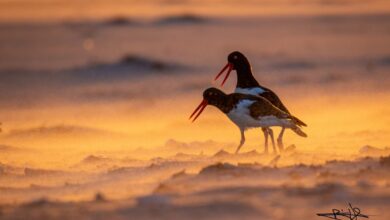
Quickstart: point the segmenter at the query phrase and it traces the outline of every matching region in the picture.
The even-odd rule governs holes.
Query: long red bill
[[[194,122],[199,116],[201,114],[208,104],[207,100],[203,100],[199,105],[194,111],[191,115],[189,119],[191,119],[195,114],[197,115],[193,118],[192,122]]]
[[[214,80],[217,80],[226,70],[227,69],[228,69],[227,73],[222,83],[221,82],[221,86],[223,86],[229,76],[231,71],[232,71],[233,67],[233,64],[229,63],[224,66],[224,67],[215,78]]]

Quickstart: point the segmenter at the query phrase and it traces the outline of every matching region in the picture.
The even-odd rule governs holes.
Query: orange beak
[[[204,99],[194,111],[191,115],[189,119],[191,119],[196,113],[196,115],[192,121],[193,123],[196,120],[206,107],[208,104],[207,100]]]
[[[216,81],[225,71],[227,69],[228,69],[227,73],[222,83],[221,82],[221,86],[223,86],[230,74],[233,69],[233,64],[229,63],[228,62],[225,66],[219,73],[215,78],[214,80]]]

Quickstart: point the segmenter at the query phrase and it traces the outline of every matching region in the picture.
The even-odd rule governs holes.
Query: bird
[[[280,109],[263,97],[248,94],[236,93],[227,94],[216,88],[212,87],[207,89],[203,93],[203,99],[202,101],[189,117],[194,122],[200,115],[208,105],[214,106],[227,115],[228,118],[239,128],[241,136],[240,142],[235,152],[237,154],[245,142],[245,130],[258,127],[267,128],[274,126],[279,126],[285,128],[289,128],[301,137],[307,137],[307,135],[299,128],[300,120],[294,116]],[[280,136],[284,135],[281,131]]]
[[[228,78],[232,70],[236,70],[237,76],[237,82],[236,87],[234,92],[237,93],[248,94],[261,97],[266,99],[270,102],[275,106],[284,112],[290,114],[290,112],[287,108],[282,102],[278,95],[270,89],[263,86],[259,84],[253,75],[252,70],[250,63],[246,57],[239,51],[235,51],[230,53],[227,58],[228,62],[223,68],[217,75],[214,79],[215,81],[227,70],[225,77],[221,84],[221,88]],[[274,139],[273,130],[267,127],[261,127],[265,137],[264,148],[265,148],[264,152],[268,154],[268,136],[270,136],[272,143],[273,148],[275,154],[275,143]],[[282,129],[279,135],[277,140],[279,151],[283,151],[284,147],[282,137],[285,129],[282,125]],[[307,126],[304,122],[298,119],[297,122],[297,126]]]

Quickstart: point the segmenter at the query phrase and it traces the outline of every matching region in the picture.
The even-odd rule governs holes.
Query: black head
[[[214,105],[220,102],[222,98],[223,98],[227,95],[219,89],[212,87],[207,89],[203,92],[203,96],[204,100],[206,100],[208,104]]]
[[[250,64],[247,58],[241,53],[237,51],[233,52],[228,55],[228,63],[232,64],[234,70],[243,69],[250,69]]]
[[[226,75],[223,80],[221,84],[222,87],[224,83],[225,83],[229,76],[232,70],[236,70],[238,76],[244,76],[251,77],[252,75],[251,67],[249,62],[245,56],[241,53],[237,51],[233,52],[228,55],[228,62],[223,68],[217,75],[214,80],[217,80],[227,69]],[[240,77],[239,78],[238,82],[240,79]]]
[[[191,115],[190,118],[194,117],[193,120],[194,122],[208,105],[214,105],[218,107],[218,105],[222,102],[223,98],[227,95],[220,90],[215,88],[207,88],[203,93],[203,100],[194,111]]]

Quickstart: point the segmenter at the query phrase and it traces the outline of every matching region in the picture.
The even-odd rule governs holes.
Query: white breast
[[[250,127],[257,127],[258,121],[250,116],[249,107],[251,104],[255,102],[256,101],[250,100],[246,100],[244,99],[239,102],[236,107],[231,110],[227,115],[231,121],[232,121],[239,127],[243,129]]]
[[[260,118],[254,118],[250,115],[249,106],[256,101],[251,100],[246,100],[244,99],[239,102],[235,108],[234,108],[227,114],[228,118],[240,128],[245,130],[245,129],[257,127],[264,127],[279,126],[288,127],[292,126],[291,122],[288,120],[284,119],[280,119],[272,115],[268,116],[264,116]]]
[[[248,94],[257,96],[262,93],[266,91],[259,87],[246,88],[242,88],[238,87],[235,89],[235,93]]]

